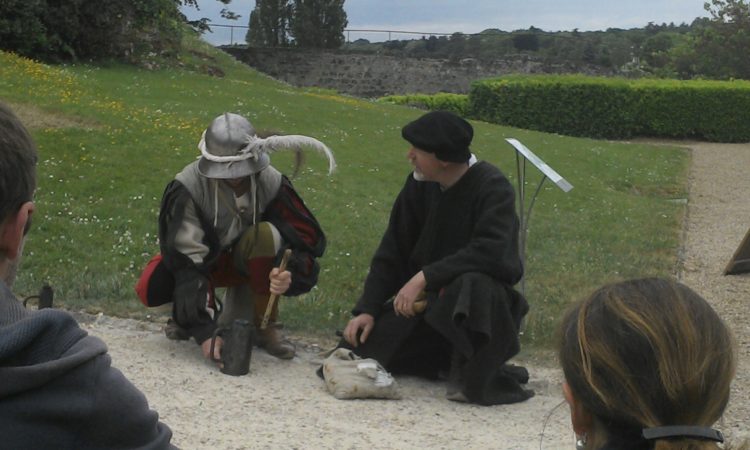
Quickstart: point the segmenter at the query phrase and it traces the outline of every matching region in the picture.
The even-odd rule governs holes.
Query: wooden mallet
[[[277,294],[271,294],[270,296],[264,316],[260,325],[260,330],[266,330],[270,317],[278,296]],[[279,273],[283,272],[286,268],[287,263],[292,251],[290,249],[286,249],[284,253],[281,261],[279,267]]]
[[[415,314],[421,314],[425,310],[427,306],[427,302],[426,295],[424,291],[421,291],[417,297],[416,301],[413,305],[413,310]]]
[[[412,309],[414,314],[420,314],[425,311],[427,305],[427,301],[425,292],[421,291],[418,295],[413,305]],[[394,297],[386,302],[386,306],[387,305],[393,306],[395,299]]]

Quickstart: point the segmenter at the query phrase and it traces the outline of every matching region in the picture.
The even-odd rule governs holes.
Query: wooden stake
[[[267,327],[273,308],[278,296],[277,294],[271,294],[268,302],[266,310],[264,316],[260,325],[260,329],[264,331]],[[287,263],[289,258],[291,254],[291,249],[286,249],[283,256],[279,266],[279,272],[283,272],[286,268]]]

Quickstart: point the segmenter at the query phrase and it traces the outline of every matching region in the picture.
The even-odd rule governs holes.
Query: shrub
[[[158,52],[171,51],[179,45],[181,16],[174,0],[68,0],[63,2],[47,0],[30,1],[24,0],[7,0],[0,3],[0,49],[12,51],[27,57],[51,62],[115,58],[122,60],[131,60],[134,54],[145,52]]]
[[[529,129],[579,136],[621,138],[632,136],[634,129],[634,119],[631,113],[636,99],[622,79],[602,79],[572,76],[543,76],[523,77],[515,76],[473,83],[469,99],[471,110],[475,117],[489,122],[498,123]]]
[[[523,128],[569,135],[597,138],[627,138],[633,136],[646,136],[676,138],[695,138],[723,142],[750,142],[750,82],[743,81],[721,82],[716,81],[640,80],[563,75],[547,76],[511,76],[474,82],[469,97],[469,109],[473,117],[490,122]]]
[[[379,101],[412,106],[423,109],[432,110],[443,110],[453,112],[463,117],[469,117],[469,100],[468,95],[447,93],[439,93],[431,95],[425,94],[397,95],[382,97]]]
[[[742,81],[732,81],[728,82],[696,80],[687,82],[683,81],[646,81],[633,86],[639,92],[640,102],[638,110],[643,135],[650,136],[682,138],[696,138],[719,142],[750,142],[750,82]]]

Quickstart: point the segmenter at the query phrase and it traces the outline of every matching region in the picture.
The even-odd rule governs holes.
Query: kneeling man
[[[343,346],[352,348],[358,356],[377,359],[388,371],[435,378],[448,374],[448,399],[488,405],[520,402],[534,394],[520,386],[529,377],[524,369],[504,364],[519,351],[519,325],[528,308],[527,301],[512,287],[522,278],[523,270],[518,250],[519,221],[515,211],[515,193],[510,183],[497,167],[477,160],[469,151],[474,129],[468,122],[452,113],[437,111],[426,114],[402,128],[402,137],[412,145],[407,155],[413,167],[392,209],[388,227],[372,260],[362,295],[353,309],[354,316],[345,328]],[[426,300],[424,313],[414,306]]]

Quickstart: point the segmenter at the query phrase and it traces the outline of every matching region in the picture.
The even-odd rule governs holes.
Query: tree
[[[0,49],[13,51],[28,57],[34,57],[47,46],[46,27],[42,21],[45,5],[39,2],[31,2],[24,0],[8,0],[0,4]]]
[[[468,56],[468,40],[465,34],[459,33],[453,33],[449,38],[446,47],[447,56],[452,60],[459,60]]]
[[[689,79],[698,75],[697,68],[697,56],[694,50],[695,45],[694,40],[690,35],[684,41],[675,45],[669,52],[670,62],[667,68],[672,70],[678,78]]]
[[[520,51],[537,51],[539,48],[539,39],[537,34],[531,33],[520,33],[514,35],[512,39],[515,48]]]
[[[747,52],[750,47],[750,4],[742,0],[712,0],[704,5],[706,10],[711,14],[711,21],[703,22],[704,26],[697,28],[695,32],[695,53],[698,72],[714,77],[723,78],[727,77],[750,79],[750,60],[747,56]]]
[[[669,52],[674,45],[675,34],[670,32],[660,32],[645,39],[641,47],[641,52],[644,61],[650,68],[661,68],[668,64],[669,60]]]
[[[0,3],[0,49],[11,50],[28,57],[53,62],[87,59],[107,59],[111,58],[129,61],[137,60],[139,54],[152,52],[167,55],[180,47],[182,16],[178,11],[179,0],[37,0],[33,1],[15,0],[5,0]]]
[[[292,6],[289,0],[256,0],[256,5],[250,15],[249,22],[249,29],[245,39],[249,44],[257,46],[279,47],[288,46],[290,42],[289,36],[290,26],[290,19],[292,15]]]
[[[438,47],[438,38],[434,35],[430,35],[426,40],[425,49],[429,52],[434,52]]]
[[[211,31],[208,18],[203,18],[196,20],[189,21],[186,16],[182,15],[183,20],[194,29],[200,33],[209,32]],[[198,0],[173,0],[177,6],[185,6],[194,8],[197,10],[201,10],[198,4]],[[236,20],[242,17],[224,7],[220,13],[221,17],[228,20]],[[232,2],[230,0],[216,0],[226,5]]]
[[[348,23],[347,16],[344,10],[344,0],[294,0],[293,13],[291,23],[291,33],[297,46],[309,48],[339,48],[345,41],[344,30]]]

